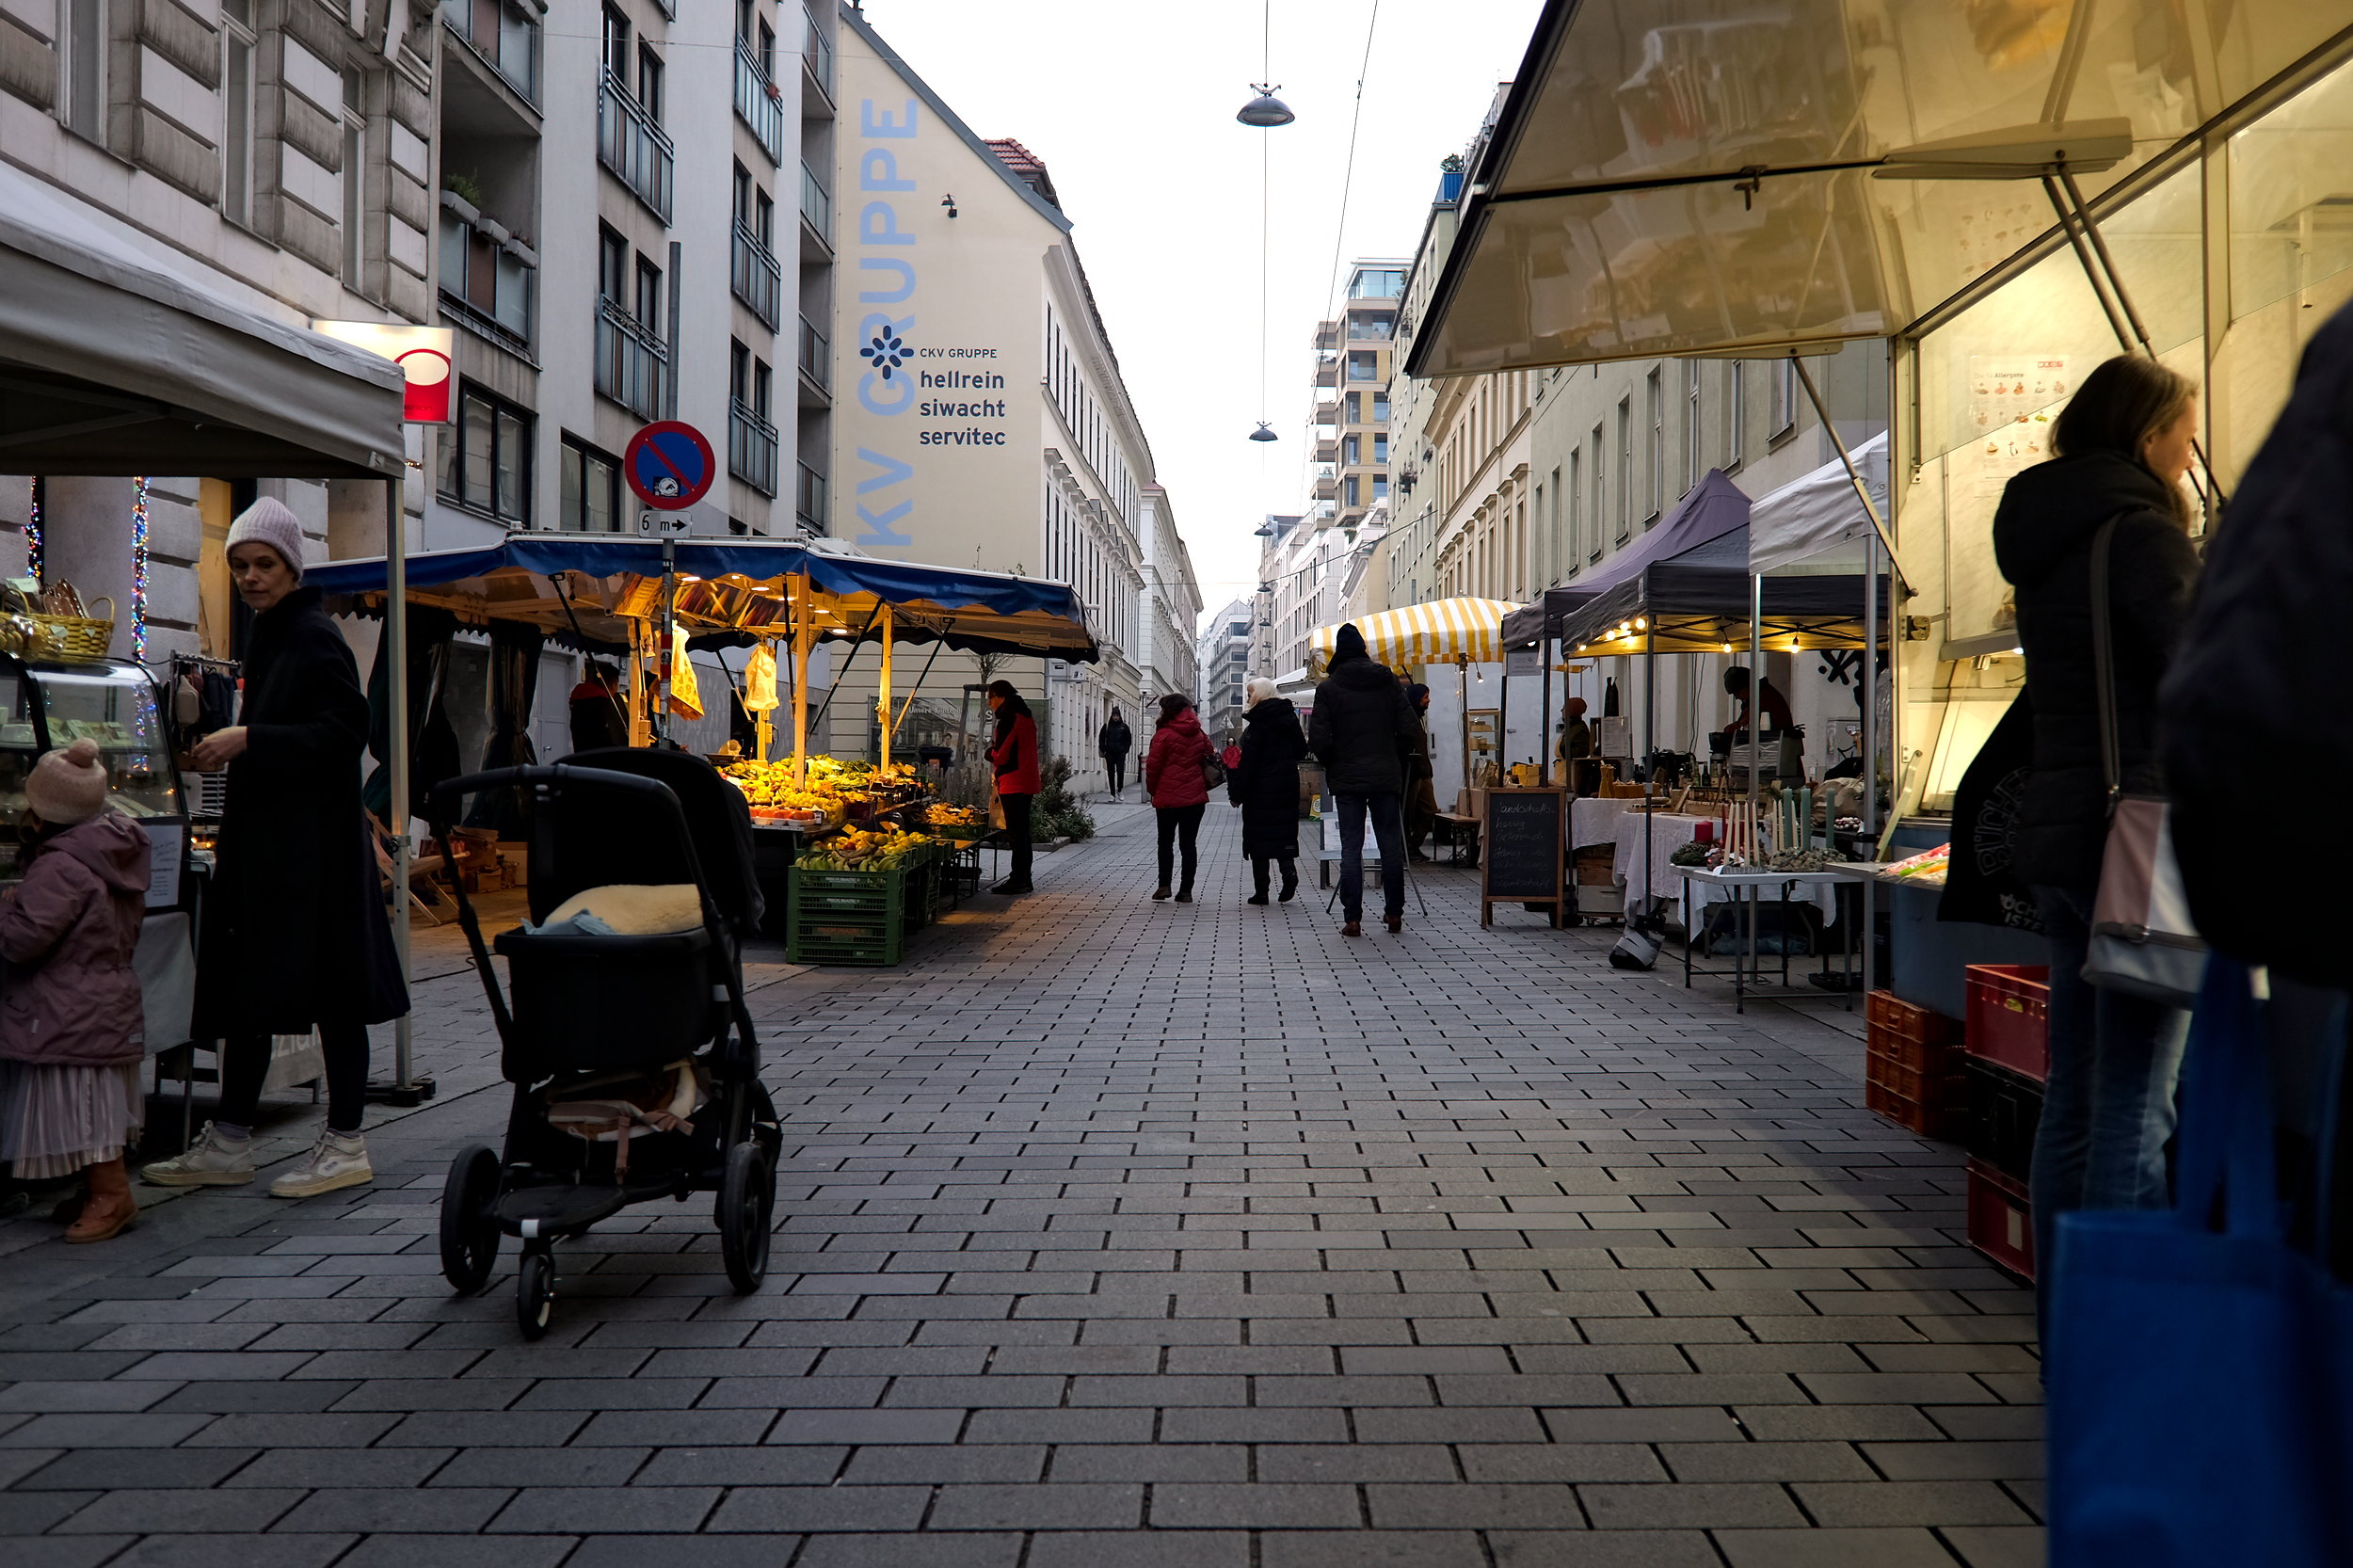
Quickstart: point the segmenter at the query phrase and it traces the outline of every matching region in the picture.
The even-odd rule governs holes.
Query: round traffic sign
[[[661,510],[678,510],[691,506],[710,490],[717,473],[713,447],[698,430],[682,421],[659,421],[644,426],[632,438],[624,451],[623,471],[629,487],[647,506]]]

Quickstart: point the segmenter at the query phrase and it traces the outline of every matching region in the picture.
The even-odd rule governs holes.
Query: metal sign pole
[[[408,901],[413,853],[409,834],[411,798],[408,664],[406,554],[403,492],[406,475],[394,475],[385,483],[388,589],[386,617],[387,663],[390,679],[390,777],[391,808],[395,839],[392,935],[405,989],[413,976]],[[406,1010],[394,1022],[394,1079],[392,1095],[393,1103],[414,1103],[411,1016]]]
[[[663,541],[664,611],[657,718],[660,738],[665,742],[671,740],[671,714],[672,671],[679,653],[676,645],[676,602],[677,591],[675,538],[665,531]]]

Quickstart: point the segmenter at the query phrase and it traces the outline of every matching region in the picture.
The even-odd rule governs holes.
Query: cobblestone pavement
[[[1959,1155],[1889,1129],[1861,1110],[1855,1018],[1832,1002],[1733,1015],[1719,984],[1611,972],[1603,932],[1555,933],[1516,909],[1479,927],[1473,872],[1424,869],[1404,934],[1344,941],[1311,886],[1294,905],[1250,908],[1232,812],[1210,817],[1199,904],[1151,904],[1149,814],[1111,806],[1098,840],[1040,858],[1036,897],[968,904],[888,972],[751,966],[772,1082],[788,1123],[774,1274],[755,1296],[728,1293],[705,1204],[639,1208],[564,1250],[554,1333],[525,1346],[511,1322],[512,1247],[485,1296],[455,1301],[440,1277],[432,1231],[445,1161],[504,1123],[487,1015],[447,932],[420,939],[419,1056],[441,1074],[441,1098],[374,1128],[377,1186],[286,1205],[254,1188],[162,1195],[128,1238],[72,1249],[36,1218],[0,1225],[0,1556],[14,1568],[184,1564],[603,1568],[674,1549],[697,1568],[1889,1568],[2039,1564],[2039,1413],[2030,1295],[1961,1247]],[[289,1098],[274,1153],[304,1144],[315,1112]]]

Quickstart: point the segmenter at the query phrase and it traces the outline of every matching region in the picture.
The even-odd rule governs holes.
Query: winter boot
[[[1296,860],[1288,858],[1281,862],[1282,878],[1279,897],[1280,902],[1289,903],[1295,897],[1299,887],[1299,880]]]
[[[1270,872],[1267,859],[1262,856],[1253,856],[1251,861],[1253,873],[1254,892],[1245,902],[1250,904],[1263,906],[1269,903]]]

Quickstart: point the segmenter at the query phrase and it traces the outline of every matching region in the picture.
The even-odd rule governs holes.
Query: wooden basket
[[[109,653],[115,624],[115,600],[109,596],[99,596],[110,608],[106,617],[60,616],[25,612],[19,616],[26,625],[26,655],[72,662],[103,661]]]

